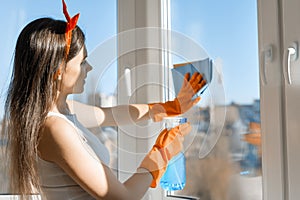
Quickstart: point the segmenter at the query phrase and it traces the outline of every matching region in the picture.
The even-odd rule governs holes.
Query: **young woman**
[[[140,199],[150,186],[155,187],[166,168],[168,161],[181,150],[183,136],[190,132],[191,128],[189,124],[183,124],[168,131],[164,130],[160,133],[153,147],[141,163],[136,173],[123,183],[119,182],[108,166],[109,158],[108,149],[86,128],[98,126],[108,126],[151,118],[155,121],[159,121],[165,116],[174,116],[185,112],[198,102],[199,98],[192,100],[193,95],[206,85],[200,74],[196,73],[190,78],[187,74],[182,88],[175,100],[164,103],[118,106],[110,108],[101,108],[83,104],[78,102],[67,100],[68,94],[81,93],[84,89],[86,74],[93,69],[86,61],[87,54],[84,34],[76,24],[79,14],[70,19],[64,3],[64,12],[68,22],[46,18],[37,19],[28,24],[21,32],[18,38],[15,50],[13,72],[6,102],[5,122],[3,129],[3,136],[8,138],[8,155],[11,173],[11,189],[23,198],[29,199],[29,194],[40,193],[43,197],[51,200],[68,199]],[[113,112],[118,114],[118,124],[113,116]],[[95,115],[92,120],[85,116]],[[129,110],[130,120],[127,115]]]

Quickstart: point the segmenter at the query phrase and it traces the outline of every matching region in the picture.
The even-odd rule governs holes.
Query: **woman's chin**
[[[80,88],[76,88],[75,90],[73,90],[72,94],[80,94],[84,92],[84,87]]]

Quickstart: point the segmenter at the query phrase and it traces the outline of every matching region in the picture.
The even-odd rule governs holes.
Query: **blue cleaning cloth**
[[[186,73],[190,73],[190,76],[192,76],[194,72],[198,71],[199,73],[203,75],[203,76],[206,81],[206,85],[194,96],[199,96],[205,91],[212,79],[212,60],[208,58],[202,60],[190,62],[191,63],[176,64],[172,70],[173,84],[174,84],[175,94],[177,95],[179,91],[181,88],[183,82],[184,76]]]

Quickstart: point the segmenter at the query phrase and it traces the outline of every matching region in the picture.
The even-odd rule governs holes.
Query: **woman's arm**
[[[190,77],[189,73],[186,74],[181,88],[177,96],[174,100],[163,103],[145,104],[141,104],[121,105],[109,108],[99,108],[94,106],[90,106],[74,101],[68,101],[69,106],[72,112],[76,113],[79,121],[84,125],[89,128],[100,126],[113,126],[124,125],[138,122],[139,121],[152,118],[155,121],[161,121],[164,117],[171,116],[176,116],[184,113],[200,101],[200,97],[193,99],[193,97],[206,83],[201,74],[196,72]]]
[[[47,119],[45,128],[38,147],[39,153],[42,159],[55,163],[61,167],[65,172],[87,192],[97,199],[141,199],[150,186],[152,180],[152,176],[149,172],[141,173],[136,173],[123,183],[119,182],[108,166],[107,166],[96,159],[85,149],[74,128],[62,119],[53,117]]]
[[[149,114],[149,108],[148,104],[141,104],[121,105],[113,107],[103,108],[98,107],[85,104],[72,100],[68,100],[68,104],[70,109],[72,113],[75,113],[78,119],[85,127],[90,128],[101,126],[115,126],[122,125],[131,124],[135,123],[139,121],[150,119]]]

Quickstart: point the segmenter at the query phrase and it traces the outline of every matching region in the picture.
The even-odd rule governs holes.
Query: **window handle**
[[[299,43],[295,42],[291,44],[284,53],[284,62],[283,66],[285,67],[285,71],[284,76],[285,74],[285,81],[286,79],[289,85],[292,84],[291,73],[291,62],[297,60],[298,56],[298,44]]]
[[[272,62],[273,58],[273,47],[274,46],[270,45],[266,47],[261,54],[261,63],[260,72],[262,81],[265,86],[267,83],[267,78],[266,65],[270,62]]]
[[[131,94],[131,72],[130,68],[126,67],[124,71],[124,75],[125,83],[126,92],[127,96],[131,96],[132,92]]]

